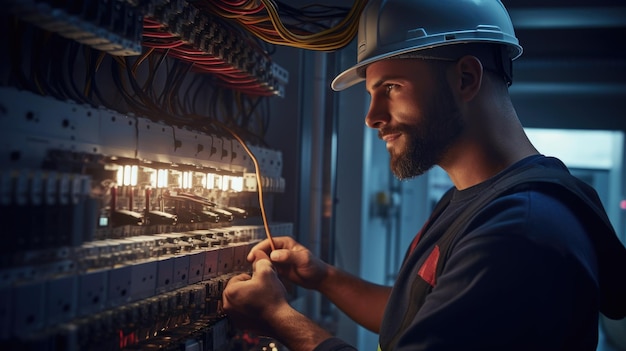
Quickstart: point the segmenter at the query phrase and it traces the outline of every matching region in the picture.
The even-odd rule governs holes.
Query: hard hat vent
[[[427,34],[424,28],[416,28],[418,29],[413,29],[408,31],[407,34],[407,40],[423,37],[427,36]]]

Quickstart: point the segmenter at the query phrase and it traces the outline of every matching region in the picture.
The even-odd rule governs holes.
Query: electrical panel
[[[0,349],[67,351],[81,350],[227,350],[276,349],[276,344],[235,329],[223,313],[221,295],[230,277],[252,270],[245,258],[251,247],[268,235],[293,235],[294,222],[274,220],[273,206],[288,186],[283,176],[283,154],[266,140],[271,118],[289,114],[270,112],[270,99],[286,101],[289,72],[271,58],[278,45],[329,52],[347,45],[356,33],[357,19],[366,1],[355,1],[351,8],[319,4],[295,8],[288,2],[260,1],[135,0],[2,0],[0,43],[0,337]],[[297,90],[288,93],[299,98]]]
[[[222,292],[230,277],[252,270],[246,258],[251,247],[267,236],[264,221],[274,236],[293,234],[293,223],[272,221],[271,205],[275,196],[285,191],[282,152],[268,147],[261,138],[268,119],[255,109],[269,98],[283,96],[289,76],[251,36],[232,26],[223,17],[202,7],[202,2],[152,0],[64,1],[6,0],[2,23],[10,27],[0,38],[3,48],[0,58],[0,225],[3,242],[0,246],[0,349],[41,350],[226,350],[244,342],[222,311]],[[261,209],[268,207],[266,219]]]
[[[0,124],[0,153],[5,161],[0,172],[0,213],[2,228],[0,294],[3,298],[0,308],[0,345],[38,349],[43,345],[60,345],[55,350],[92,350],[139,349],[186,343],[203,343],[202,350],[221,349],[228,346],[228,324],[221,310],[221,293],[230,275],[250,270],[246,256],[252,245],[266,236],[260,219],[256,185],[248,175],[254,174],[254,166],[234,139],[201,133],[107,110],[66,102],[14,89],[0,88],[0,104],[3,108]],[[285,191],[280,151],[256,147],[263,186],[268,196]],[[292,223],[269,223],[273,235],[292,235]]]

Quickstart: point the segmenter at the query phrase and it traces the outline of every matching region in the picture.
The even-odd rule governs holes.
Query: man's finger
[[[267,253],[263,251],[259,250],[254,250],[256,251],[251,251],[249,255],[253,257],[253,262],[254,262],[261,259],[268,259],[269,261],[269,257]]]
[[[262,252],[267,253],[271,252],[271,248],[270,243],[268,239],[266,239],[252,247],[247,257],[248,262],[253,262],[256,258],[255,254],[257,253],[255,252]]]
[[[252,278],[249,274],[243,273],[230,278],[227,285],[232,283],[235,284],[238,282],[250,280]]]
[[[280,263],[285,262],[287,262],[290,256],[291,252],[291,250],[283,249],[279,249],[281,250],[275,250],[270,253],[270,258],[272,262]]]
[[[253,262],[255,259],[254,252],[258,250],[264,252],[269,255],[273,251],[270,244],[269,240],[265,239],[253,247],[247,257],[248,262]],[[285,236],[280,237],[274,237],[273,241],[275,245],[275,249],[291,249],[296,243],[291,237]]]
[[[271,272],[275,272],[275,270],[271,262],[266,258],[256,260],[253,264],[253,270],[254,274],[262,274]]]

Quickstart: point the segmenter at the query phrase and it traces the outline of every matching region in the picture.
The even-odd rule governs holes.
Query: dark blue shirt
[[[387,307],[380,334],[381,342],[399,332],[400,336],[395,350],[595,350],[597,342],[598,294],[596,257],[586,232],[574,213],[558,199],[532,190],[518,192],[498,198],[480,211],[451,252],[443,273],[437,277],[432,290],[421,309],[413,316],[409,327],[399,330],[406,306],[412,297],[410,287],[413,279],[422,279],[419,270],[432,251],[437,240],[468,204],[494,181],[513,169],[534,162],[550,167],[566,169],[561,162],[553,158],[534,156],[521,161],[490,180],[461,191],[456,190],[449,205],[422,236],[414,251],[408,256],[395,284]]]
[[[393,350],[522,350],[545,351],[566,350],[595,350],[597,343],[599,297],[597,259],[589,238],[581,222],[568,206],[558,199],[534,190],[525,190],[500,197],[481,209],[454,245],[441,275],[435,277],[424,273],[435,248],[436,242],[450,225],[474,199],[500,177],[504,177],[512,170],[535,162],[538,166],[567,170],[558,159],[541,156],[532,156],[517,163],[485,182],[461,191],[455,190],[451,202],[441,214],[427,225],[415,247],[409,251],[395,283],[386,310],[380,332],[381,345],[393,344]],[[406,315],[409,302],[415,298],[411,289],[415,279],[424,279],[434,285],[422,307],[414,314]],[[336,339],[326,342],[335,350],[341,350],[341,344]],[[323,343],[317,350],[325,350]]]

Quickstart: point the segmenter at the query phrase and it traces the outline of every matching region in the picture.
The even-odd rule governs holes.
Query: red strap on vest
[[[425,281],[433,287],[435,286],[436,282],[436,270],[440,253],[439,246],[435,244],[435,246],[427,258],[418,271],[418,275]]]

